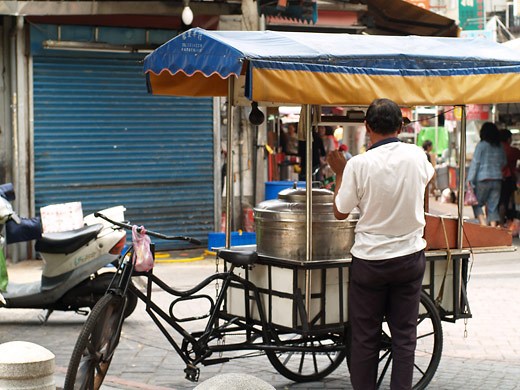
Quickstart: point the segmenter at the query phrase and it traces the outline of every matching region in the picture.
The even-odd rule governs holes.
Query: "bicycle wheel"
[[[415,353],[415,357],[413,377],[413,390],[423,390],[431,381],[439,364],[442,352],[443,343],[442,326],[440,317],[435,305],[431,299],[425,292],[421,292],[417,330],[417,344]],[[379,361],[378,380],[378,388],[389,388],[392,358],[392,345],[390,332],[386,323],[383,326],[383,331]],[[348,342],[347,363],[350,364],[350,346]]]
[[[65,378],[64,390],[96,390],[100,388],[109,367],[115,349],[118,344],[123,320],[123,313],[125,298],[108,293],[102,297],[94,307],[86,321],[75,345]]]
[[[304,337],[298,334],[284,334],[279,336],[282,345],[286,347],[304,347],[309,351],[276,351],[270,350],[266,351],[266,355],[273,366],[280,374],[289,379],[296,382],[307,382],[320,380],[334,371],[343,361],[346,355],[346,349],[344,343],[344,334],[329,334]],[[312,351],[313,348],[318,348],[328,347],[328,351]]]

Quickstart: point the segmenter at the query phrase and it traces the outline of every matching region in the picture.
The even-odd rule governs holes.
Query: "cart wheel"
[[[293,381],[298,382],[307,382],[320,380],[334,371],[343,361],[346,355],[346,348],[344,342],[345,338],[344,334],[331,334],[317,335],[304,337],[299,334],[283,334],[278,336],[280,341],[279,345],[287,347],[302,347],[309,350],[297,351],[266,351],[266,355],[273,366],[280,374]],[[319,351],[318,348],[328,347],[327,351]]]
[[[112,359],[114,351],[118,344],[123,320],[124,298],[119,296],[108,293],[102,297],[94,307],[86,321],[78,338],[71,357],[65,379],[64,390],[84,389],[92,390],[96,390],[100,388],[106,374]]]
[[[421,390],[425,388],[432,379],[439,364],[442,352],[443,340],[441,320],[438,311],[430,297],[423,291],[421,295],[418,320],[417,333],[417,345],[415,353],[415,357],[413,379],[413,390]],[[383,326],[383,331],[379,364],[377,388],[387,388],[390,384],[390,379],[392,356],[391,336],[386,322]],[[347,363],[350,364],[350,343],[347,343]]]

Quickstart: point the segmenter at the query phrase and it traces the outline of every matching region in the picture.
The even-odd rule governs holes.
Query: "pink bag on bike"
[[[135,270],[139,272],[144,272],[148,271],[154,267],[154,260],[150,248],[151,241],[149,236],[146,233],[146,229],[142,226],[140,227],[141,231],[139,233],[137,225],[133,225],[132,230],[132,237],[134,252],[133,257],[133,261],[135,265]]]

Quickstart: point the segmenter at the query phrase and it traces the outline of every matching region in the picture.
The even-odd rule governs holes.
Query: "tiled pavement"
[[[520,282],[520,252],[475,255],[468,290],[469,301],[473,317],[467,323],[467,337],[464,337],[465,323],[461,320],[454,324],[443,322],[444,348],[440,364],[428,389],[433,390],[459,389],[463,390],[486,389],[512,390],[520,388],[520,311],[518,289]],[[134,314],[125,322],[121,340],[102,389],[192,389],[197,385],[184,379],[184,365],[146,314],[141,301]],[[46,325],[40,325],[39,316],[44,312],[37,310],[14,310],[0,309],[0,343],[16,340],[30,341],[44,346],[55,354],[57,367],[56,382],[60,387],[76,339],[85,318],[73,313],[53,313]],[[241,359],[214,366],[201,367],[200,382],[220,373],[242,372],[254,375],[280,389],[351,389],[346,364],[342,364],[336,371],[320,382],[301,384],[292,383],[276,372],[264,356],[248,359]],[[155,272],[179,289],[190,287],[215,270],[214,259],[210,256],[201,261],[157,264]],[[39,262],[24,262],[9,268],[12,281],[36,278]],[[167,301],[166,293],[156,292],[156,298],[160,301]],[[197,257],[200,253],[188,252],[184,256]],[[182,255],[178,252],[171,255],[176,258]],[[518,248],[520,244],[517,238],[514,242]]]

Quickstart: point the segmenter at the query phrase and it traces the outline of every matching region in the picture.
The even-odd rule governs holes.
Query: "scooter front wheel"
[[[99,300],[90,313],[76,342],[69,364],[65,379],[64,390],[99,390],[110,365],[115,349],[118,344],[124,319],[125,298],[108,292]]]

